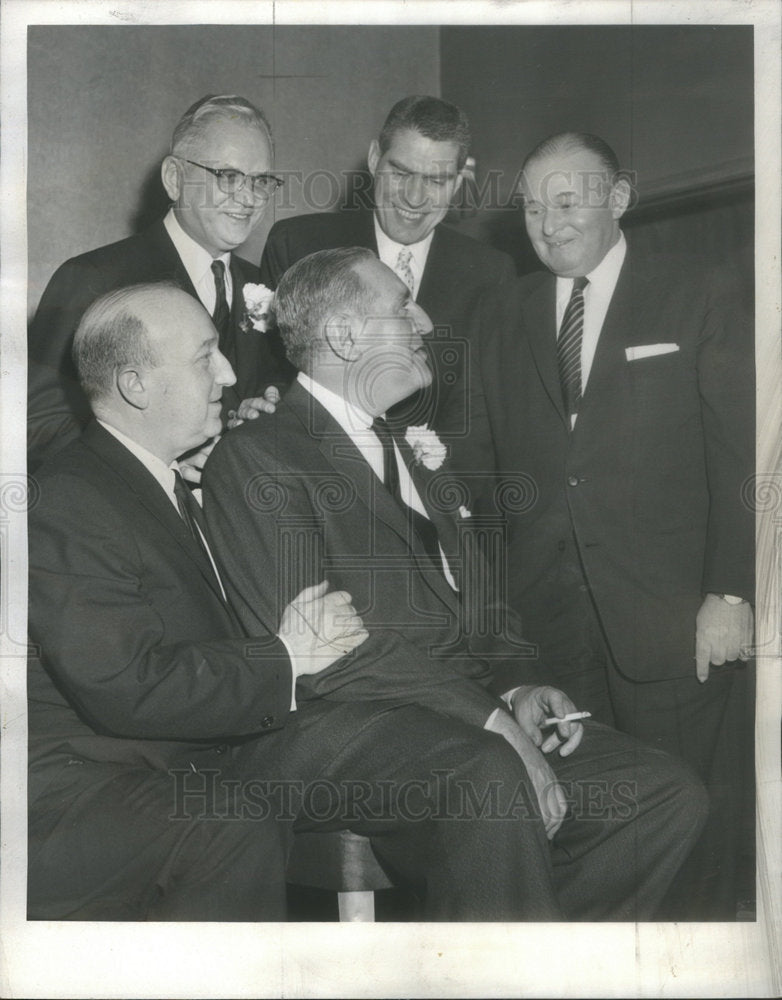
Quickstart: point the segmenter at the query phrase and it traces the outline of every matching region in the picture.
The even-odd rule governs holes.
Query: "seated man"
[[[78,382],[71,358],[71,345],[78,322],[91,302],[111,290],[142,282],[173,280],[210,311],[218,330],[220,349],[236,371],[235,384],[228,386],[223,398],[223,424],[244,399],[250,398],[256,410],[270,405],[259,394],[272,383],[282,385],[285,379],[267,341],[245,321],[244,284],[258,282],[258,269],[234,253],[247,240],[264,215],[279,180],[272,175],[272,144],[269,126],[262,112],[247,100],[234,94],[204,97],[187,110],[174,129],[170,151],[161,164],[161,180],[172,204],[166,215],[144,231],[68,260],[56,271],[45,290],[29,333],[28,438],[28,466],[33,472],[40,462],[78,435],[91,416],[90,405]],[[274,386],[267,395],[274,401],[278,390]]]
[[[706,806],[702,787],[684,765],[604,726],[561,720],[577,708],[564,693],[542,684],[522,655],[530,649],[508,629],[486,640],[477,624],[482,610],[477,596],[485,581],[480,564],[460,557],[457,513],[447,502],[450,492],[431,472],[443,460],[436,437],[413,427],[405,438],[394,436],[382,414],[432,379],[421,340],[431,324],[402,281],[367,249],[343,248],[315,253],[294,264],[280,282],[274,310],[289,358],[301,371],[274,416],[250,422],[223,438],[206,464],[204,480],[205,511],[225,583],[244,627],[253,634],[261,622],[274,620],[291,595],[324,576],[349,591],[371,637],[351,655],[296,686],[299,705],[381,701],[390,706],[417,705],[458,721],[477,733],[484,729],[502,735],[518,754],[517,772],[530,780],[538,804],[534,816],[518,823],[525,850],[547,888],[521,886],[527,918],[649,919],[700,829]],[[498,766],[505,768],[503,742],[495,739]],[[607,795],[599,803],[588,798],[601,787]],[[495,772],[497,790],[507,785]]]
[[[100,298],[85,312],[74,339],[75,365],[96,419],[40,471],[29,519],[30,635],[40,654],[29,662],[29,795],[28,910],[29,919],[271,920],[285,916],[284,871],[291,830],[352,828],[369,836],[382,863],[420,891],[425,918],[501,920],[553,916],[548,868],[535,863],[540,822],[507,824],[481,809],[469,816],[455,798],[463,790],[481,804],[499,774],[508,793],[496,808],[524,809],[526,788],[514,752],[493,735],[413,706],[312,700],[296,707],[292,689],[296,677],[336,663],[367,637],[346,593],[327,593],[325,580],[301,594],[272,621],[243,631],[225,595],[199,508],[177,475],[176,456],[218,432],[222,389],[235,381],[208,314],[191,296],[167,284],[125,287]]]

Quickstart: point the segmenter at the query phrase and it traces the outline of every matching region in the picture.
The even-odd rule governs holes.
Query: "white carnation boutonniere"
[[[467,519],[472,517],[472,513],[465,505],[461,505],[458,510],[459,517],[462,519]]]
[[[245,283],[242,288],[245,306],[245,316],[242,323],[243,328],[247,333],[251,329],[264,333],[268,327],[270,309],[274,298],[274,293],[263,284]]]
[[[436,470],[441,467],[447,455],[447,448],[439,439],[436,433],[425,425],[408,427],[404,438],[413,451],[414,458],[417,464],[423,464],[428,470]]]

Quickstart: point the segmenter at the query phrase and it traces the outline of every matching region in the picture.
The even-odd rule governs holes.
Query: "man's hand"
[[[505,738],[517,752],[523,763],[535,791],[548,839],[552,839],[562,824],[567,810],[567,802],[563,791],[557,782],[555,774],[541,752],[521,730],[518,724],[504,711],[498,711],[494,720],[486,725],[486,729],[497,733]]]
[[[548,753],[558,747],[560,756],[565,757],[573,753],[579,745],[583,736],[583,725],[578,721],[559,722],[551,731],[544,732],[542,724],[549,717],[561,718],[578,710],[570,698],[558,689],[547,686],[536,687],[521,687],[513,695],[512,704],[514,716],[519,726],[526,736],[544,753]]]
[[[278,635],[286,642],[293,655],[293,677],[320,672],[365,641],[368,637],[368,633],[351,603],[351,595],[344,591],[328,592],[328,581],[324,580],[319,584],[305,589],[287,606],[283,614]]]
[[[262,412],[270,414],[274,413],[280,400],[280,393],[276,386],[270,385],[265,390],[263,396],[248,398],[242,401],[236,411],[229,411],[228,428],[232,429],[240,425],[246,420],[256,419]]]
[[[749,649],[753,634],[753,614],[750,604],[746,601],[739,604],[730,604],[715,594],[707,594],[698,612],[696,619],[696,672],[699,682],[704,683],[709,679],[710,664],[718,665],[738,659],[745,660],[750,658]]]
[[[196,485],[200,485],[202,471],[207,459],[217,443],[220,439],[219,435],[205,442],[201,448],[196,451],[188,453],[183,457],[178,460],[178,466],[181,474],[184,479]]]

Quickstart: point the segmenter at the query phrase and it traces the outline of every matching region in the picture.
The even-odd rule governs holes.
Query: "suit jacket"
[[[751,325],[741,313],[731,278],[690,259],[639,257],[629,248],[601,333],[575,428],[571,434],[564,412],[556,362],[555,277],[545,272],[521,278],[515,294],[502,302],[484,303],[479,345],[473,352],[473,433],[467,465],[516,478],[516,509],[508,512],[510,600],[526,624],[542,620],[563,582],[558,568],[566,542],[574,532],[583,566],[616,662],[625,675],[641,680],[692,674],[696,615],[705,592],[729,593],[754,599],[754,516],[743,501],[743,490],[754,469],[754,357]],[[633,358],[635,347],[676,344],[676,350]]]
[[[416,466],[407,444],[400,445],[465,595],[461,601],[431,562],[399,505],[380,482],[348,436],[321,405],[297,381],[291,388],[273,416],[248,423],[224,437],[208,460],[203,479],[205,513],[230,595],[243,625],[252,632],[260,619],[274,618],[294,594],[327,578],[333,589],[347,589],[371,636],[365,643],[318,675],[298,679],[297,697],[420,705],[482,727],[498,704],[497,695],[521,683],[539,683],[538,674],[524,666],[530,648],[512,635],[505,642],[484,637],[475,623],[480,609],[465,596],[469,582],[471,599],[480,589],[480,578],[460,547],[458,518],[448,482]]]
[[[430,424],[443,439],[457,448],[467,429],[466,396],[461,392],[467,343],[466,319],[484,292],[490,289],[507,285],[515,279],[515,266],[508,255],[440,224],[435,230],[416,301],[427,313],[436,328],[426,342],[434,376],[432,386],[395,407],[390,415],[399,426]],[[307,254],[320,250],[346,246],[366,247],[378,253],[372,213],[368,211],[303,215],[277,222],[270,231],[261,261],[261,282],[274,289],[285,270]]]
[[[281,641],[258,625],[248,641],[181,517],[156,480],[132,454],[99,424],[91,423],[79,439],[63,448],[37,476],[38,493],[29,513],[29,632],[39,654],[29,663],[30,801],[72,760],[166,769],[198,747],[278,730],[288,718],[292,685],[289,657]]]
[[[90,418],[89,405],[79,385],[71,356],[73,334],[84,312],[95,299],[112,290],[133,284],[166,280],[173,281],[194,298],[199,298],[161,220],[144,232],[78,256],[64,263],[53,275],[43,295],[29,332],[28,417],[28,465],[34,469],[42,460],[79,434]],[[244,313],[242,287],[246,282],[258,282],[258,268],[232,254],[231,271],[234,291],[230,316],[236,355],[230,359],[237,376],[237,383],[223,391],[223,413],[236,408],[242,399],[258,395],[271,383],[284,384],[278,361],[273,354],[266,336],[253,330],[245,331],[240,326]]]

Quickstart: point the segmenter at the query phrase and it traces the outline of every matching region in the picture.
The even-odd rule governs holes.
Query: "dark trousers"
[[[737,664],[712,667],[709,679],[702,685],[696,678],[694,657],[684,676],[642,683],[628,678],[619,670],[611,654],[573,542],[561,558],[557,578],[545,601],[536,601],[535,611],[521,610],[528,638],[537,643],[553,682],[571,696],[580,710],[591,710],[593,717],[687,762],[706,785],[710,799],[710,815],[701,840],[677,880],[664,911],[673,919],[736,919],[735,878],[742,826],[743,782],[733,769],[714,769],[715,758],[742,756],[752,736],[729,724],[740,708],[735,697]]]

